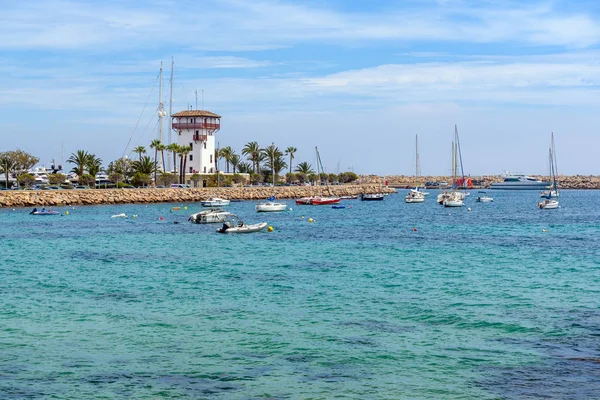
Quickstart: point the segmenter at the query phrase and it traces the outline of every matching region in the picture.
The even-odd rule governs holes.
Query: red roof
[[[171,117],[204,117],[221,118],[221,116],[215,113],[209,112],[211,111],[201,110],[185,110],[171,115]]]

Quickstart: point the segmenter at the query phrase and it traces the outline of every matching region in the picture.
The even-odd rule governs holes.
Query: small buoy
[[[471,210],[470,206],[468,209],[467,207],[467,211],[471,211]]]
[[[184,210],[187,210],[189,208],[186,206],[184,206]]]
[[[165,219],[161,216],[160,215],[159,220],[163,221],[161,220],[163,220]]]
[[[308,221],[310,223],[312,223],[314,220],[311,218],[309,218]]]
[[[306,217],[303,216],[300,218],[304,219]],[[14,209],[13,208],[13,210],[14,210]]]
[[[294,210],[290,207],[289,210],[290,211]]]
[[[269,226],[268,228],[268,232],[272,232],[274,230],[272,226]]]
[[[416,226],[415,228],[414,226],[413,231],[415,231],[416,233],[417,229]]]
[[[351,209],[353,207],[351,206],[347,207]]]
[[[548,232],[548,230],[546,229],[542,229],[543,232]]]
[[[69,212],[67,211],[66,210],[65,215],[69,215]]]
[[[132,218],[136,218],[138,216],[134,214],[133,216],[132,214]]]
[[[171,210],[173,211],[177,211],[181,209],[180,207],[172,207]]]
[[[12,210],[15,211],[14,207]]]

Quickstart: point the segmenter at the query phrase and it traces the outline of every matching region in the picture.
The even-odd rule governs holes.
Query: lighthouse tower
[[[221,116],[206,110],[185,110],[171,115],[172,121],[172,129],[177,132],[177,143],[181,146],[189,146],[192,150],[187,156],[186,170],[184,174],[203,174],[216,173],[215,146],[215,133],[220,130],[220,122]]]

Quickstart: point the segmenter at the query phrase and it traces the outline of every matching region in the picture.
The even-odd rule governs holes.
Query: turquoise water
[[[221,235],[214,232],[218,225],[187,224],[187,215],[201,207],[187,203],[188,210],[169,212],[173,204],[100,206],[60,208],[61,216],[28,216],[25,209],[0,210],[3,255],[0,264],[0,399],[38,398],[343,399],[477,399],[600,398],[600,191],[563,191],[560,210],[537,210],[538,192],[490,192],[496,203],[480,205],[471,195],[462,209],[445,209],[435,203],[434,190],[424,204],[404,204],[402,194],[388,196],[384,202],[346,201],[347,209],[290,205],[293,211],[277,214],[256,214],[252,202],[233,203],[229,208],[249,223],[267,221],[275,231],[246,235]],[[135,219],[110,219],[110,214],[137,214]]]

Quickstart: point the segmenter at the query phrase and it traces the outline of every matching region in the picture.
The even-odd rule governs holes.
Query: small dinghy
[[[230,215],[224,223],[222,227],[216,230],[216,232],[229,234],[232,233],[250,233],[262,231],[269,225],[265,222],[254,224],[247,224],[243,221],[238,218],[234,215]]]
[[[128,218],[127,214],[123,213],[120,214],[112,215],[111,218]]]
[[[47,210],[44,208],[40,209],[42,210],[37,210],[37,208],[35,208],[28,214],[33,215],[59,215],[60,213],[56,211],[48,210]]]
[[[347,207],[343,205],[334,205],[333,204],[332,209],[344,209]]]

